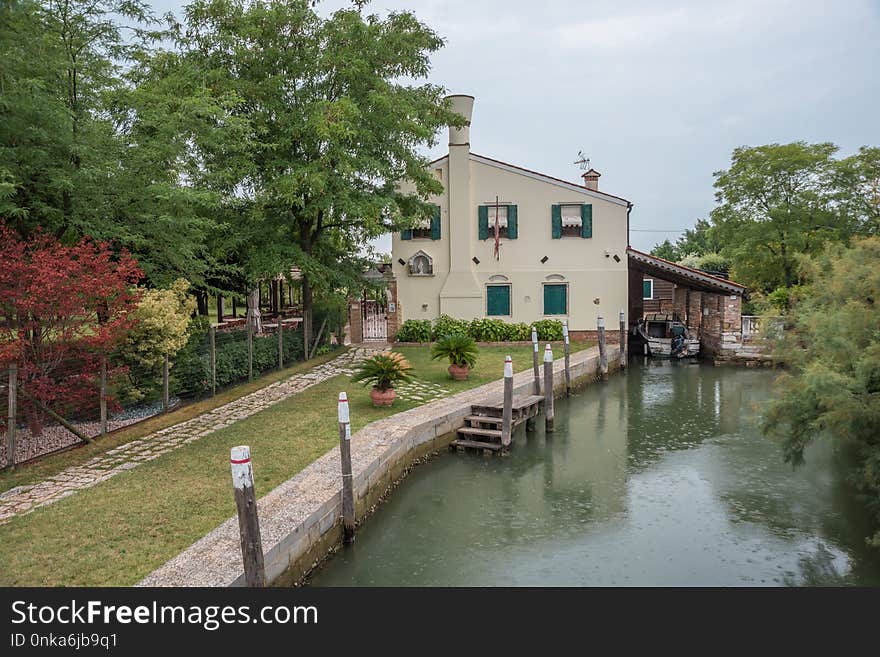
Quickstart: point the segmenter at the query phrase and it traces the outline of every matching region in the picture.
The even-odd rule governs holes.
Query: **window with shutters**
[[[544,303],[544,315],[568,315],[568,284],[564,283],[546,283],[543,285]]]
[[[651,279],[643,279],[643,300],[653,299],[653,285],[654,281]]]
[[[592,204],[559,204],[551,206],[552,239],[568,237],[592,238]]]
[[[416,240],[420,239],[431,240],[439,240],[441,237],[441,209],[439,205],[435,205],[432,216],[423,220],[412,229],[404,230],[400,237],[405,240]]]
[[[495,239],[496,212],[499,231],[499,238],[512,239],[517,239],[518,235],[517,206],[509,203],[496,205],[492,204],[478,206],[478,237],[480,240]]]
[[[511,297],[509,284],[491,284],[486,287],[487,293],[487,316],[511,316],[511,306],[510,301]]]

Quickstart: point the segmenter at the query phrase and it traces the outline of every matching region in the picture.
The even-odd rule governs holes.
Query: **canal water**
[[[820,440],[807,451],[805,465],[794,470],[782,461],[779,446],[761,435],[757,425],[757,407],[771,396],[772,371],[679,363],[634,361],[626,374],[589,387],[556,405],[556,433],[544,435],[542,417],[534,434],[518,430],[510,457],[446,453],[415,469],[360,530],[355,545],[341,550],[309,582],[317,586],[692,585],[880,585],[880,551],[865,546],[865,537],[872,531],[868,515],[845,482],[851,466],[845,453]]]

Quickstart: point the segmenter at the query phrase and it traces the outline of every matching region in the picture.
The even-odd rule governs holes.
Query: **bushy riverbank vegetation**
[[[813,440],[821,438],[855,445],[861,463],[854,480],[880,525],[880,266],[880,236],[855,241],[851,247],[832,245],[820,256],[802,260],[799,274],[804,282],[793,298],[793,306],[787,321],[789,328],[777,351],[788,367],[778,380],[778,398],[771,402],[764,423],[765,431],[781,438],[786,460],[798,465],[803,461],[805,448]],[[879,531],[869,538],[875,547],[880,547]]]

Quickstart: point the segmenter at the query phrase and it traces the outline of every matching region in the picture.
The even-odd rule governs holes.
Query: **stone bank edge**
[[[342,541],[342,510],[339,448],[337,446],[257,501],[262,538],[267,582],[273,585],[297,584]],[[474,404],[501,403],[503,394],[503,379],[370,423],[351,437],[356,516],[360,521],[414,462],[427,455],[446,448]],[[137,586],[223,587],[244,585],[244,579],[237,517],[234,516],[141,580]],[[573,384],[584,385],[599,378],[599,350],[595,347],[571,354],[570,366]],[[514,395],[532,394],[533,374],[531,369],[514,375]],[[557,396],[564,393],[564,361],[558,358],[554,363],[554,391]],[[619,345],[608,344],[609,370],[619,367]],[[259,454],[254,454],[254,468],[259,469]]]

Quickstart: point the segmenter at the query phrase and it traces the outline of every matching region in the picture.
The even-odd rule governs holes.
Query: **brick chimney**
[[[598,191],[599,185],[598,181],[601,174],[593,168],[591,168],[581,176],[584,180],[584,186],[588,189]]]

